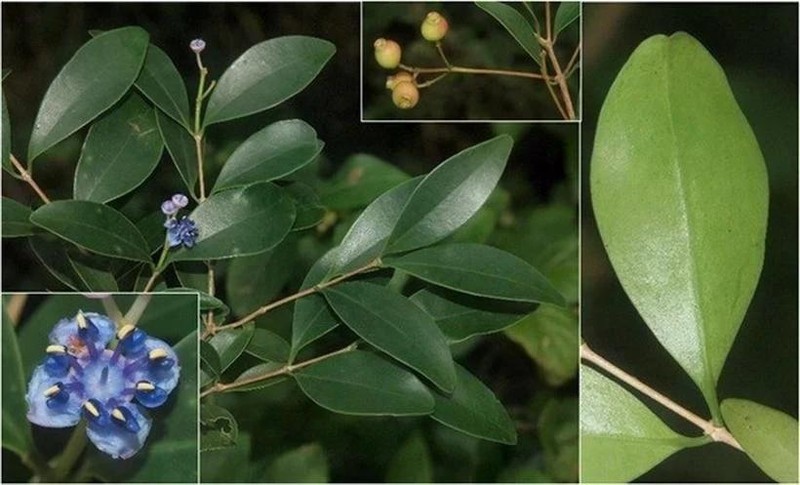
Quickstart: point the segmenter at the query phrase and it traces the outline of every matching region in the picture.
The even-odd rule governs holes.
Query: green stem
[[[169,245],[169,240],[168,236],[166,236],[159,259],[153,270],[153,272],[150,278],[144,287],[143,292],[146,293],[150,291],[153,287],[158,277],[165,268],[165,262],[170,248]]]
[[[72,433],[68,442],[59,458],[53,472],[53,479],[57,482],[64,482],[77,461],[83,452],[87,444],[86,425],[85,421],[81,421]]]
[[[152,296],[151,294],[139,294],[131,306],[125,316],[125,322],[132,325],[136,325],[149,304]]]
[[[208,94],[205,90],[205,85],[208,69],[202,65],[199,54],[198,53],[197,57],[200,74],[198,87],[195,101],[194,122],[194,131],[193,135],[195,142],[196,153],[198,166],[198,171],[200,194],[199,201],[205,200],[205,190],[203,150],[202,146],[203,142],[203,131],[201,127],[201,118],[202,104],[204,97]],[[209,92],[213,88],[213,84],[209,88]]]
[[[114,321],[118,329],[124,325],[124,317],[121,311],[113,298],[110,294],[103,297],[101,301],[105,310],[107,315],[111,317]]]

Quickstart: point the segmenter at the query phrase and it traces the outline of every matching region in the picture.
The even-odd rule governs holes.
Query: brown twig
[[[17,170],[22,178],[37,194],[45,204],[49,204],[51,201],[48,197],[35,181],[32,177],[30,173],[19,161],[13,154],[9,154],[9,158],[12,164]]]

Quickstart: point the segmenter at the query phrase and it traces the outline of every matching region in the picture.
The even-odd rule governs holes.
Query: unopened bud
[[[190,44],[190,48],[194,53],[199,54],[205,49],[206,45],[205,41],[201,39],[193,39]]]

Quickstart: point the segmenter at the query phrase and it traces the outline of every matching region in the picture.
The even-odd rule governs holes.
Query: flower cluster
[[[115,323],[103,314],[78,312],[75,317],[60,320],[50,333],[44,361],[35,368],[27,389],[28,420],[40,426],[58,428],[75,426],[83,416],[87,422],[87,435],[98,449],[114,458],[126,459],[137,453],[142,447],[151,429],[152,421],[141,407],[156,408],[164,404],[178,382],[180,373],[177,356],[168,344],[131,325],[126,325],[115,332]]]
[[[167,234],[169,247],[174,247],[182,245],[188,248],[193,247],[197,239],[199,233],[195,222],[186,216],[177,219],[176,215],[180,210],[188,205],[188,198],[182,194],[175,194],[169,199],[163,202],[161,206],[161,211],[168,217],[164,225],[167,230]]]

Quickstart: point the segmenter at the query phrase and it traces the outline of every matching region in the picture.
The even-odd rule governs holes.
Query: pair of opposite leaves
[[[717,381],[756,287],[763,263],[768,207],[767,170],[755,136],[735,100],[721,67],[701,44],[688,34],[678,33],[668,37],[659,34],[644,41],[631,56],[610,89],[599,118],[591,169],[591,191],[598,227],[610,259],[622,286],[657,339],[697,384],[717,421],[721,417],[747,453],[766,474],[779,481],[797,481],[797,421],[781,412],[750,401],[727,398],[720,406],[716,391]],[[625,390],[592,369],[583,368],[581,426],[583,435],[582,478],[589,481],[626,481],[635,478],[680,449],[699,443],[674,432]]]

